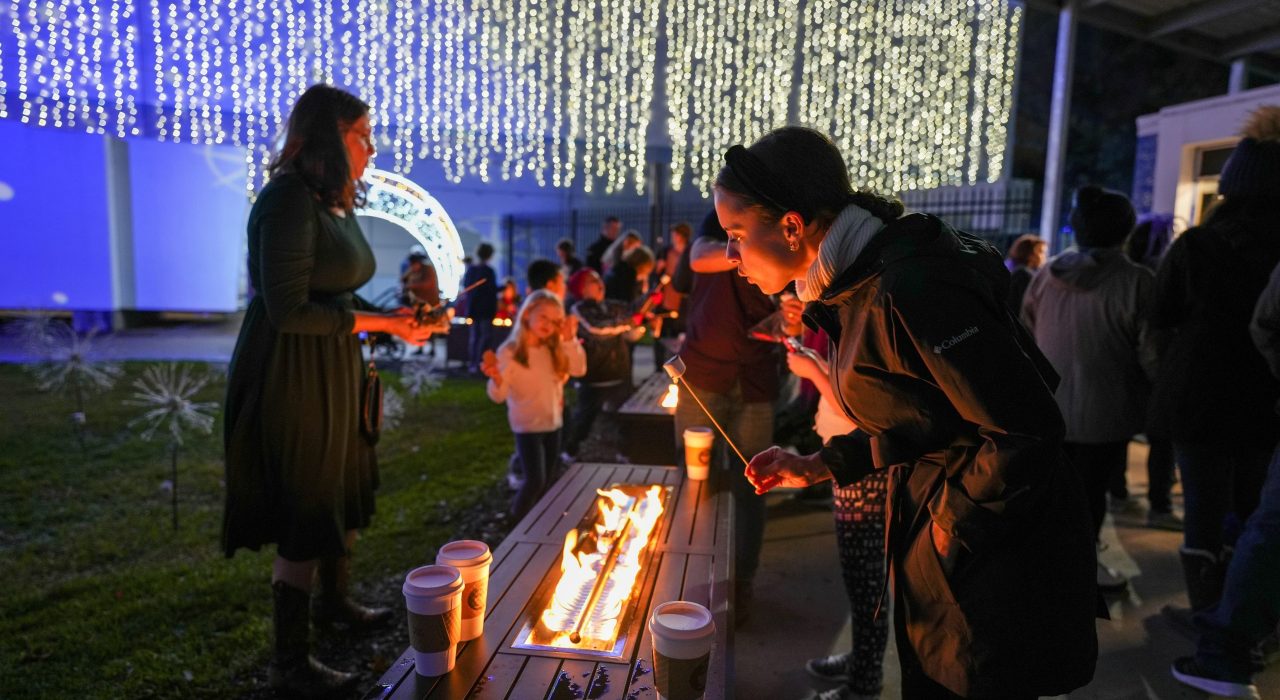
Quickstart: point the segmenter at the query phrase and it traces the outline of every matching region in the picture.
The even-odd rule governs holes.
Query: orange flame
[[[678,404],[678,385],[673,383],[668,386],[668,389],[661,402],[661,407],[672,409],[676,408]]]
[[[546,610],[542,613],[541,623],[555,634],[549,646],[572,649],[602,642],[611,645],[617,638],[623,612],[639,578],[641,568],[639,560],[663,511],[661,495],[663,487],[654,485],[647,490],[642,498],[633,498],[619,489],[597,490],[601,521],[595,528],[596,545],[592,551],[576,552],[580,537],[577,530],[570,531],[566,537],[561,564],[562,574]],[[600,595],[587,615],[581,631],[582,641],[575,645],[570,639],[588,603],[597,580],[602,573],[608,576]],[[611,571],[600,572],[615,545],[620,549]],[[617,540],[622,531],[622,541]]]

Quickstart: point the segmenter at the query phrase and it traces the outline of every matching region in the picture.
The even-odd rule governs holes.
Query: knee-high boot
[[[308,592],[289,585],[283,581],[277,581],[273,584],[275,643],[273,657],[269,669],[269,681],[272,688],[284,694],[297,697],[331,697],[351,693],[360,679],[357,675],[337,671],[322,664],[309,654],[310,596]]]
[[[341,624],[352,630],[371,629],[385,624],[392,618],[392,611],[388,608],[363,606],[350,598],[350,557],[345,556],[322,559],[319,566],[320,590],[319,604],[317,610],[317,622],[327,625]]]

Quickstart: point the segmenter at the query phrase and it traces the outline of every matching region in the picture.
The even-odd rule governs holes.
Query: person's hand
[[[825,374],[825,372],[813,358],[806,354],[798,352],[787,353],[787,364],[790,371],[797,376],[803,379],[813,380]]]
[[[757,496],[777,487],[803,488],[832,478],[830,472],[820,458],[818,453],[805,456],[795,455],[777,446],[773,446],[753,457],[745,470],[745,475],[755,489]]]
[[[419,324],[411,308],[405,313],[401,313],[402,309],[387,315],[387,330],[412,345],[420,346],[429,340],[432,332],[430,328]]]
[[[951,575],[959,559],[963,546],[932,520],[930,526],[931,541],[945,575]]]
[[[493,350],[486,350],[482,355],[480,368],[482,373],[494,381],[496,385],[502,385],[502,376],[499,369],[497,356]]]
[[[563,320],[561,324],[561,338],[566,341],[575,339],[577,336],[580,318],[573,314],[569,314]]]
[[[796,297],[788,294],[783,296],[780,303],[780,310],[784,332],[789,336],[799,336],[803,331],[802,316],[804,307],[803,303]]]

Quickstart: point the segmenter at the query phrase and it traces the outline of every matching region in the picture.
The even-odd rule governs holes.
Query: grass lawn
[[[175,533],[170,520],[169,459],[163,432],[145,443],[127,423],[144,409],[123,404],[145,363],[129,363],[115,389],[87,401],[87,455],[81,453],[70,418],[72,398],[38,391],[23,367],[0,364],[0,603],[0,697],[223,697],[261,695],[271,643],[270,565],[274,551],[241,552],[226,560],[218,546],[224,495],[220,414],[211,435],[190,437],[179,455],[178,489],[180,526]],[[409,398],[400,428],[384,435],[378,449],[382,479],[374,521],[356,547],[353,576],[362,601],[403,608],[398,585],[407,569],[432,561],[439,545],[460,535],[483,536],[495,547],[505,533],[484,518],[505,503],[501,483],[512,444],[503,406],[490,403],[479,381],[456,378],[416,404]],[[408,643],[401,623],[379,636],[365,639],[322,637],[317,647],[323,660],[343,670],[360,670],[371,683]],[[222,402],[224,375],[215,367],[217,378],[201,392],[199,400]]]

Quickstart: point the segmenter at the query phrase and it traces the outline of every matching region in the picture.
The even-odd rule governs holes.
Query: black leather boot
[[[347,555],[342,557],[321,559],[319,567],[320,589],[319,604],[317,608],[317,622],[328,626],[343,625],[354,631],[375,629],[384,625],[392,619],[392,612],[389,608],[367,607],[360,604],[350,598],[350,559]]]
[[[289,697],[310,698],[332,698],[348,696],[355,690],[359,680],[357,675],[337,671],[322,664],[309,654],[309,642],[310,596],[308,592],[293,587],[282,581],[273,582],[275,643],[273,657],[269,667],[269,684],[276,692]]]

